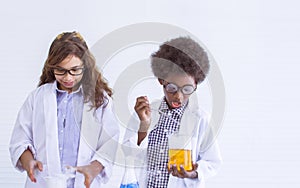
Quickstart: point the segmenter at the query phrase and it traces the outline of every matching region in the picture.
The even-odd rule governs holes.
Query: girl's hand
[[[104,169],[103,165],[99,162],[98,161],[94,161],[89,165],[81,166],[77,167],[73,167],[77,170],[76,171],[83,174],[85,178],[84,185],[87,187],[85,188],[90,188],[90,186],[95,177]]]
[[[198,174],[196,170],[197,170],[198,166],[198,164],[196,163],[193,164],[193,169],[191,171],[187,171],[182,167],[184,166],[180,166],[180,170],[179,172],[176,165],[171,165],[169,169],[168,168],[169,173],[173,175],[174,176],[181,178],[192,178],[190,179],[198,178]]]
[[[32,154],[30,150],[28,149],[21,155],[20,159],[20,163],[21,161],[22,166],[27,173],[27,175],[32,182],[36,183],[36,178],[34,174],[34,172],[37,168],[40,172],[41,171],[43,170],[43,166],[41,162],[37,160],[34,159]]]

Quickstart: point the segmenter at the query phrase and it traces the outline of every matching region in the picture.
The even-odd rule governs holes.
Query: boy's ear
[[[163,81],[165,80],[158,78],[159,83],[162,85],[163,85]]]

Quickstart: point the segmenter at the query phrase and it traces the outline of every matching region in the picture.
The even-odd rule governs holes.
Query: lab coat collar
[[[55,90],[56,84],[53,83],[51,87],[45,87],[45,89],[49,89],[46,93],[50,93],[46,95],[45,95],[43,100],[44,106],[44,114],[46,130],[46,144],[47,160],[49,176],[53,176],[61,173],[61,166],[59,156],[58,142],[58,138],[57,115],[57,110],[56,95]]]

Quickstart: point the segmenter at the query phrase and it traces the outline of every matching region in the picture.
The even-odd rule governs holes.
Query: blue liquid
[[[122,184],[121,183],[120,188],[139,188],[139,186],[137,182],[135,183],[126,184]]]

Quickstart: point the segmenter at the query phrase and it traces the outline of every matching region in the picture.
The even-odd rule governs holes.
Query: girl
[[[38,88],[33,91],[27,98],[19,112],[11,138],[10,145],[10,152],[12,163],[18,170],[27,172],[26,188],[41,187],[46,187],[45,182],[45,177],[65,173],[66,166],[74,166],[76,170],[75,175],[75,179],[68,180],[68,188],[79,187],[100,187],[101,183],[105,183],[110,175],[112,167],[111,162],[115,159],[113,154],[117,147],[119,133],[118,124],[112,110],[112,103],[111,99],[112,91],[109,87],[96,67],[95,60],[82,36],[77,32],[66,32],[57,36],[50,46],[48,57],[44,65]]]

